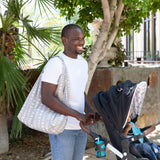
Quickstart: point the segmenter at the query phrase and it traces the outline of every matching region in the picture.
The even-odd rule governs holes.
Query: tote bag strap
[[[58,58],[61,60],[62,64],[62,73],[59,79],[57,89],[55,94],[61,101],[67,105],[69,105],[69,97],[70,93],[70,89],[69,85],[70,87],[69,81],[67,68],[63,58],[62,57],[57,55],[58,56],[54,56],[53,58],[57,57]]]

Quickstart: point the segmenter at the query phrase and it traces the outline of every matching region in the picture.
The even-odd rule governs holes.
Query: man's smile
[[[78,49],[76,50],[83,51],[83,46],[77,46],[76,48]]]

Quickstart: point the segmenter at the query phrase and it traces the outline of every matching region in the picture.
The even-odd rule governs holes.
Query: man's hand
[[[101,119],[100,115],[96,112],[89,112],[91,113],[87,113],[86,116],[86,120],[84,124],[85,125],[89,125],[94,123],[100,120]]]
[[[75,118],[79,121],[83,123],[87,122],[86,121],[86,115],[85,114],[77,113]]]

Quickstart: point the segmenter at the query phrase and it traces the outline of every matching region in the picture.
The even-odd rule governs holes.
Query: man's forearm
[[[85,93],[85,113],[91,113],[95,112],[95,111],[89,101]]]

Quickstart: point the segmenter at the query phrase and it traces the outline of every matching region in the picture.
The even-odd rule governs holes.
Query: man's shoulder
[[[61,53],[60,53],[56,55],[55,54],[52,58],[51,57],[49,61],[53,61],[57,62],[61,61],[61,60],[63,57]]]
[[[80,55],[78,55],[78,59],[84,61],[86,64],[87,62],[85,58],[84,58]]]
[[[46,65],[44,66],[47,67],[51,67],[52,69],[56,67],[61,67],[62,65],[62,60],[60,59],[62,59],[58,53],[57,55],[56,55],[49,59]]]
[[[51,59],[55,58],[59,58],[63,57],[63,54],[61,52],[57,54],[52,57]]]

